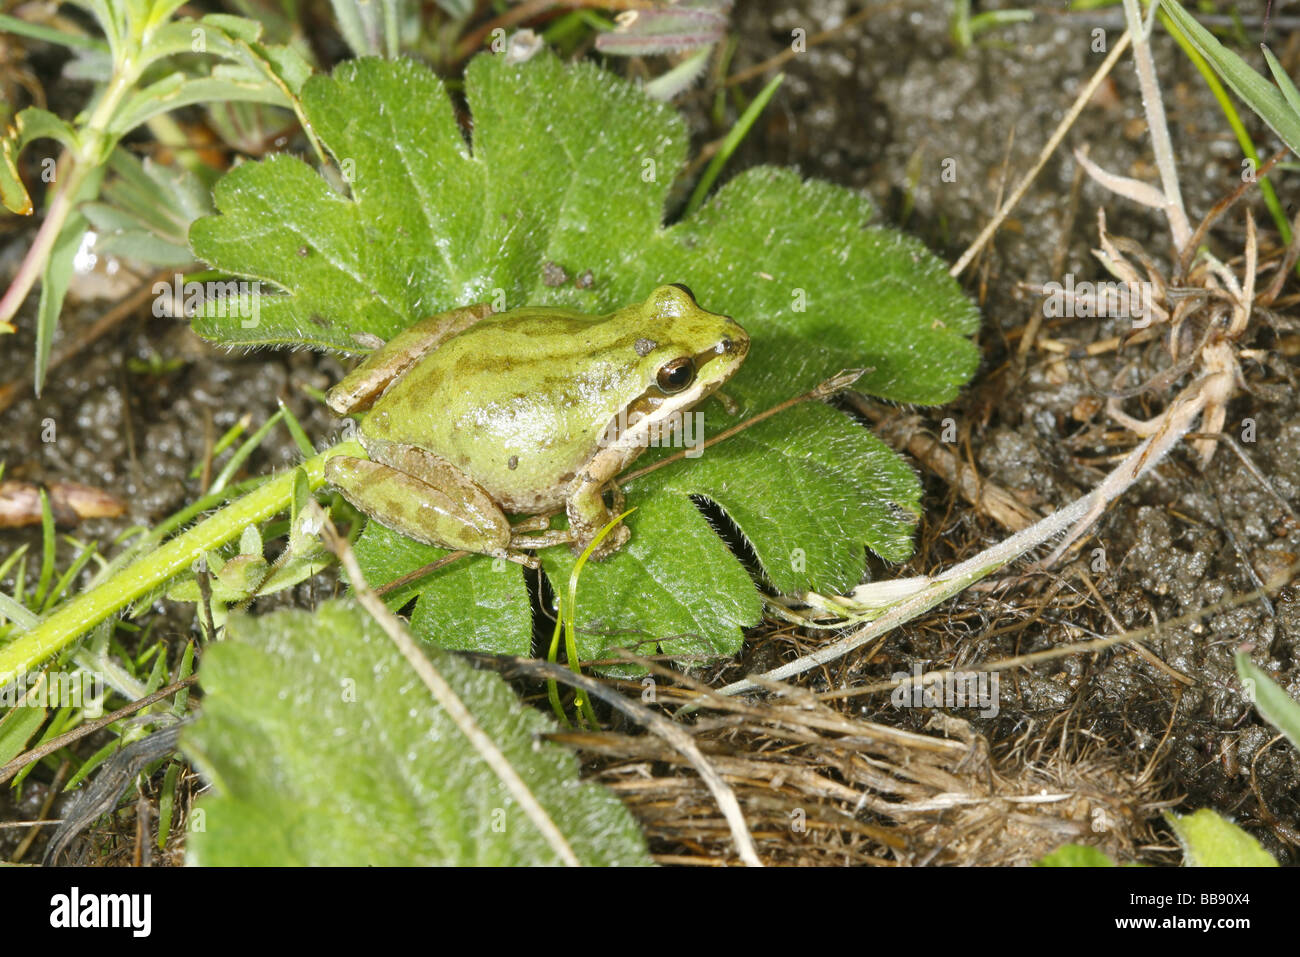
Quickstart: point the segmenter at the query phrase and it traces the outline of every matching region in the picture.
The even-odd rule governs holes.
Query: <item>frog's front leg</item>
[[[398,334],[371,354],[327,394],[327,405],[338,414],[345,415],[368,409],[387,387],[423,356],[492,313],[492,306],[484,303],[454,309],[426,318]]]
[[[326,461],[326,478],[340,489],[346,499],[374,520],[408,537],[427,544],[508,559],[530,567],[537,567],[537,559],[521,553],[512,543],[513,529],[503,512],[482,489],[459,470],[437,456],[413,446],[370,439],[366,444],[371,460],[339,455]]]
[[[623,496],[617,486],[613,485],[614,505],[613,511],[604,503],[604,491],[625,464],[626,450],[618,450],[612,447],[597,454],[577,476],[573,490],[566,501],[566,511],[574,551],[579,552],[585,549],[596,535],[623,510]],[[600,560],[622,547],[630,538],[630,530],[621,523],[611,529],[592,554],[593,559]]]

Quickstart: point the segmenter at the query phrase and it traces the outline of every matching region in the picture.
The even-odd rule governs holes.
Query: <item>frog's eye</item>
[[[687,295],[693,302],[696,298],[692,290],[686,285],[682,283],[669,283],[670,286],[679,290]]]
[[[659,369],[657,375],[657,385],[665,394],[672,394],[682,391],[691,385],[695,377],[695,369],[693,359],[689,357],[683,357],[669,361]]]

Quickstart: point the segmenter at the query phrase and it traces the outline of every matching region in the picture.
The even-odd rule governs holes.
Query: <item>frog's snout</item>
[[[733,356],[739,359],[744,357],[747,353],[750,341],[747,333],[735,320],[728,317],[726,330],[717,347],[720,354]]]

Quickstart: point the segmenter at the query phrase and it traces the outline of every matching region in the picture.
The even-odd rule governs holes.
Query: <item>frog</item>
[[[657,286],[646,299],[598,316],[562,307],[528,306],[495,313],[486,302],[457,308],[422,319],[375,350],[326,395],[328,407],[344,417],[364,412],[356,435],[368,458],[338,454],[327,461],[324,476],[362,513],[393,531],[425,544],[503,559],[537,569],[534,550],[567,543],[575,553],[584,552],[623,509],[624,500],[615,478],[651,444],[662,444],[674,425],[736,374],[749,350],[750,336],[734,318],[702,309],[688,286],[674,283]],[[590,555],[599,562],[620,549],[631,537],[626,524],[610,527]],[[564,509],[568,528],[551,528],[550,516]]]

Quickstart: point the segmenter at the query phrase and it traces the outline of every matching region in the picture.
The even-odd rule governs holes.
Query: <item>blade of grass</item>
[[[214,459],[222,453],[241,437],[251,423],[251,414],[246,414],[221,436],[212,448],[211,455]],[[203,462],[194,466],[188,476],[191,480],[199,478],[203,472]]]
[[[32,606],[38,609],[44,605],[46,595],[53,579],[57,546],[54,516],[47,491],[42,487],[40,494],[42,521],[42,556],[41,569],[36,591],[33,597]]]
[[[1224,115],[1245,156],[1253,163],[1255,170],[1260,167],[1258,151],[1225,89],[1210,65],[1190,41],[1183,31],[1162,10],[1159,14],[1161,22],[1202,76]],[[1282,238],[1283,245],[1288,244],[1291,238],[1291,228],[1273,187],[1267,176],[1260,176],[1258,183],[1266,205]],[[1266,56],[1272,55],[1265,49]]]
[[[239,447],[214,480],[208,491],[209,495],[220,492],[243,465],[250,455],[264,440],[269,433],[283,417],[285,408],[281,407]]]
[[[571,572],[568,583],[568,600],[563,614],[566,650],[570,668],[577,674],[581,674],[580,661],[576,643],[576,630],[574,622],[574,615],[576,608],[576,594],[579,577],[583,568],[591,555],[605,537],[636,508],[628,510],[617,516],[604,526],[580,555]],[[580,694],[576,703],[581,712],[594,727],[600,726],[589,698]]]
[[[1245,652],[1238,652],[1235,657],[1236,668],[1240,678],[1247,687],[1253,689],[1253,698],[1256,709],[1272,725],[1285,735],[1294,747],[1300,750],[1300,704],[1293,699],[1261,669],[1254,664]]]
[[[550,645],[548,649],[547,660],[553,664],[558,663],[558,652],[564,620],[563,599],[557,595],[557,613]],[[547,679],[547,690],[548,700],[558,720],[567,728],[573,727],[563,707],[558,690],[558,683],[553,679]]]
[[[157,846],[161,850],[165,850],[170,832],[175,802],[175,792],[181,766],[179,762],[172,759],[165,774],[159,800]]]
[[[1225,47],[1175,0],[1159,0],[1161,7],[1184,32],[1190,41],[1214,68],[1220,76],[1254,112],[1264,120],[1293,152],[1300,153],[1300,116],[1293,111],[1285,96],[1245,62],[1240,56]]]
[[[0,615],[7,619],[15,625],[25,630],[33,627],[39,622],[39,618],[36,614],[9,595],[0,592]]]
[[[285,423],[300,452],[306,457],[311,457],[316,451],[310,439],[301,424],[288,408],[282,400],[277,399],[279,410],[283,415]]]
[[[783,81],[785,74],[777,74],[763,89],[745,111],[725,138],[721,147],[712,159],[696,186],[685,208],[685,214],[689,215],[698,209],[726,163],[741,143],[766,105]]]
[[[1268,47],[1261,44],[1261,48],[1270,70],[1279,89],[1296,114],[1300,116],[1300,93],[1278,60]]]
[[[45,597],[40,609],[42,613],[46,611],[61,598],[68,587],[82,569],[97,553],[97,548],[94,544],[84,545],[69,537],[65,537],[66,541],[81,549],[72,563]]]

